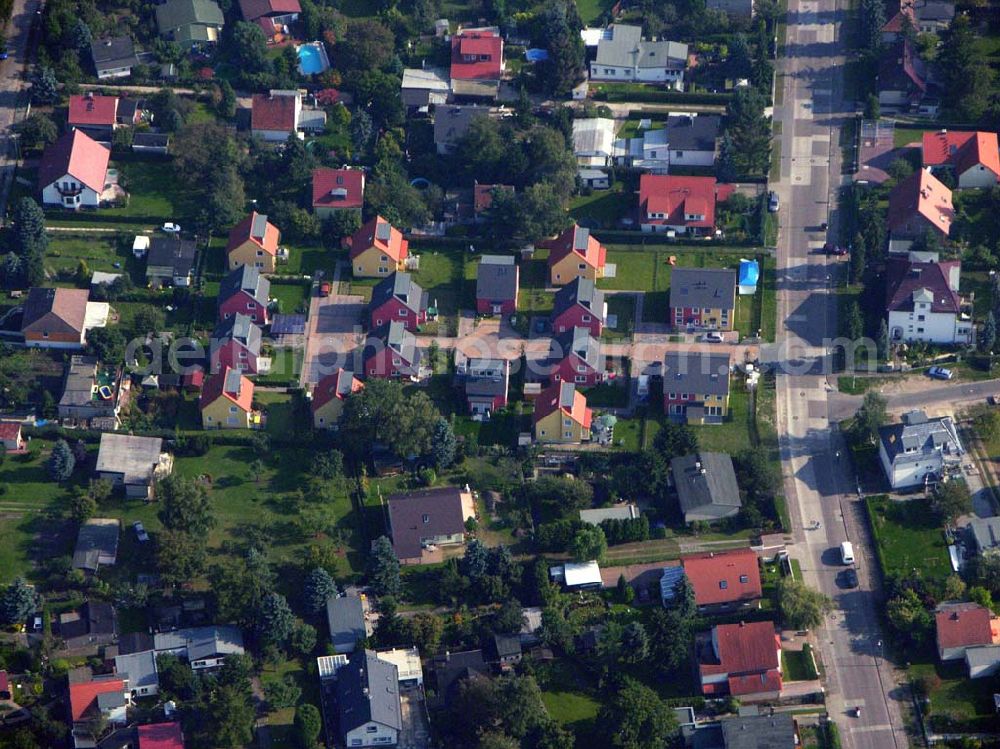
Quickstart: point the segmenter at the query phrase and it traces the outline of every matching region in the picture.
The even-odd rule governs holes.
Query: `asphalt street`
[[[935,410],[942,407],[967,406],[976,403],[985,403],[988,397],[1000,393],[1000,378],[975,382],[953,382],[942,384],[928,379],[926,387],[918,392],[896,393],[885,393],[888,410],[895,413],[899,413],[915,409]],[[854,415],[861,404],[863,396],[856,396],[837,392],[830,394],[829,403],[831,421],[841,421]]]
[[[24,79],[27,60],[30,32],[37,11],[41,6],[40,0],[14,0],[11,20],[6,27],[6,36],[9,55],[7,60],[0,62],[0,137],[3,141],[0,145],[0,222],[5,214],[8,195],[14,172],[14,150],[11,144],[12,128],[16,117],[22,117],[24,112],[17,109],[20,90],[27,85]]]
[[[880,594],[871,571],[876,563],[849,467],[840,435],[832,428],[826,367],[829,355],[825,341],[836,337],[836,301],[830,292],[830,278],[836,278],[838,260],[817,252],[827,238],[819,227],[824,222],[837,227],[836,194],[842,183],[838,134],[846,117],[853,116],[853,103],[844,102],[842,73],[845,57],[840,28],[847,15],[839,0],[789,0],[786,54],[779,62],[781,104],[775,107],[774,119],[781,124],[780,179],[775,187],[781,199],[778,257],[778,317],[777,356],[770,357],[777,368],[778,414],[783,476],[795,540],[790,552],[800,561],[807,583],[832,597],[836,606],[816,635],[826,672],[827,703],[830,716],[840,726],[843,746],[849,749],[884,749],[908,745],[899,707],[906,694],[896,686],[897,672],[882,657],[883,634],[879,627]],[[840,542],[853,541],[861,587],[850,590],[841,587]],[[852,713],[860,706],[860,718]]]

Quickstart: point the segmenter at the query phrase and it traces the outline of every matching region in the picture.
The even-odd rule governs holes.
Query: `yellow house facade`
[[[318,429],[328,429],[334,426],[338,423],[343,412],[344,405],[344,401],[337,398],[335,398],[320,406],[313,410],[314,427]]]
[[[535,401],[534,426],[535,439],[539,442],[563,444],[578,444],[591,439],[592,410],[587,407],[586,397],[577,391],[574,383],[564,382],[556,382],[541,392]]]
[[[556,411],[542,418],[535,423],[535,439],[539,442],[566,444],[577,444],[590,440],[590,429],[585,427],[579,422],[559,411]]]
[[[280,232],[277,227],[270,223],[265,215],[253,212],[231,230],[226,249],[228,270],[234,270],[243,266],[253,267],[264,273],[275,273],[280,237]]]
[[[263,250],[251,240],[247,241],[239,245],[230,252],[228,258],[228,267],[230,271],[243,266],[255,267],[263,273],[274,273],[276,269],[276,257]]]
[[[550,285],[559,286],[568,284],[578,277],[588,279],[595,282],[603,277],[603,267],[595,266],[583,261],[579,256],[574,253],[566,256],[554,263],[550,269]]]
[[[251,413],[249,409],[244,409],[225,398],[220,398],[202,408],[202,424],[204,429],[249,429],[251,425]]]
[[[350,249],[349,256],[354,277],[384,278],[397,271],[405,271],[405,262],[408,255],[408,241],[404,238],[402,233],[381,216],[376,216],[357,231],[349,240]]]
[[[383,251],[377,247],[372,246],[362,252],[352,260],[353,273],[355,277],[367,277],[384,278],[395,272],[405,270],[405,264],[402,260],[396,261],[391,258]]]
[[[252,405],[254,389],[253,382],[236,370],[225,367],[221,372],[211,375],[205,382],[199,402],[202,419],[203,429],[248,429],[252,427],[253,411]]]

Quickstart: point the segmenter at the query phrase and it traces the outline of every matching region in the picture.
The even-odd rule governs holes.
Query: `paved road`
[[[6,211],[6,204],[14,173],[13,149],[11,145],[12,126],[16,117],[23,116],[24,112],[17,109],[20,91],[26,86],[24,73],[28,59],[28,46],[31,27],[37,10],[42,6],[40,0],[14,0],[11,20],[5,30],[9,55],[8,59],[0,63],[0,137],[3,141],[0,145],[0,222]]]
[[[918,408],[932,411],[942,408],[953,410],[952,406],[966,406],[978,403],[984,403],[988,397],[1000,392],[1000,378],[975,382],[959,382],[943,384],[936,384],[930,380],[923,380],[927,387],[916,392],[885,393],[888,409],[893,412],[902,412]],[[854,415],[862,401],[862,397],[837,392],[830,395],[830,419],[839,421]]]
[[[800,561],[807,583],[834,598],[836,608],[816,634],[826,669],[829,713],[841,728],[844,749],[883,749],[906,746],[893,668],[879,656],[883,637],[878,620],[879,596],[870,572],[875,562],[846,463],[836,456],[845,449],[829,420],[828,383],[822,369],[828,359],[824,340],[836,337],[836,304],[829,292],[829,279],[839,272],[838,262],[814,251],[827,239],[817,229],[824,220],[836,227],[837,219],[831,201],[840,184],[839,130],[848,107],[842,101],[844,53],[839,30],[845,16],[839,0],[789,0],[786,56],[779,62],[784,98],[773,114],[782,127],[780,179],[776,187],[782,202],[778,255],[778,345],[776,355],[767,357],[778,363],[778,414],[784,485],[796,542],[791,551]],[[839,587],[839,544],[848,538],[854,542],[861,588],[848,591]],[[850,714],[857,706],[863,707],[860,719]],[[815,522],[820,524],[816,530],[804,530]]]

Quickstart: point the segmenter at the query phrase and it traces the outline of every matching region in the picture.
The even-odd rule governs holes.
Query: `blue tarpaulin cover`
[[[549,56],[548,50],[536,48],[525,50],[525,57],[528,62],[538,62],[548,60]]]
[[[757,260],[746,260],[744,259],[740,261],[739,272],[739,278],[738,282],[740,286],[757,286],[759,275],[759,265]]]

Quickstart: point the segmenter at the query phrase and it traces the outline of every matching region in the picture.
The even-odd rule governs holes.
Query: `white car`
[[[133,524],[134,531],[139,542],[144,543],[149,541],[149,537],[141,521],[135,521]]]
[[[702,337],[703,342],[720,343],[725,342],[721,333],[717,332],[707,332]]]
[[[167,222],[162,225],[161,230],[167,233],[178,234],[181,232],[181,228],[178,224]]]
[[[952,371],[946,368],[934,366],[927,371],[927,374],[930,378],[942,380],[951,380],[954,375]]]

